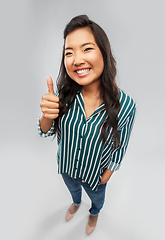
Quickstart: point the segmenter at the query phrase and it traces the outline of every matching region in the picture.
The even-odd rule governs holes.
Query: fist
[[[49,75],[47,78],[48,93],[42,96],[42,99],[40,105],[42,113],[43,111],[43,116],[48,119],[54,119],[58,117],[59,115],[59,98],[55,95],[54,90],[52,78]]]

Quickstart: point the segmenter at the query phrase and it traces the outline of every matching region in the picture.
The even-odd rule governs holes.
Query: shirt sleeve
[[[128,145],[130,137],[134,123],[136,108],[135,106],[134,109],[129,117],[127,118],[125,123],[119,131],[120,141],[120,146],[119,146],[114,150],[112,151],[108,166],[107,168],[110,170],[114,171],[118,170],[121,164],[121,162],[126,152]]]
[[[43,133],[40,126],[40,122],[38,118],[37,126],[38,124],[38,132],[39,136],[44,137],[44,138],[47,137],[51,136],[55,134],[55,122],[53,119],[53,123],[52,126],[48,132],[47,133]]]

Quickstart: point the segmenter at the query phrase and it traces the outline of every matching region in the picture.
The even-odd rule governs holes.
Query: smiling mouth
[[[91,70],[89,68],[87,69],[77,70],[76,73],[80,75],[83,74],[87,73]]]

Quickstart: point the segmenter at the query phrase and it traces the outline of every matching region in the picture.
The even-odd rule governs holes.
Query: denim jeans
[[[76,206],[79,206],[81,202],[82,190],[82,186],[91,200],[91,207],[89,210],[90,214],[93,216],[99,215],[98,214],[103,206],[105,199],[105,195],[106,183],[98,186],[98,190],[96,191],[92,191],[88,183],[84,183],[81,178],[77,179],[71,178],[68,174],[64,173],[63,172],[62,176],[65,183],[67,187],[71,194],[73,201]]]

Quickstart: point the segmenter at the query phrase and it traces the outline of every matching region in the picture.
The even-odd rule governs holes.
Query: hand
[[[102,176],[101,181],[99,184],[99,185],[104,184],[109,181],[110,178],[113,173],[114,172],[108,169],[105,169],[105,170]]]
[[[42,99],[40,105],[41,109],[43,113],[43,117],[47,118],[48,119],[54,119],[58,117],[59,115],[59,98],[55,95],[53,87],[53,82],[51,77],[49,75],[47,78],[48,93],[42,96]]]

